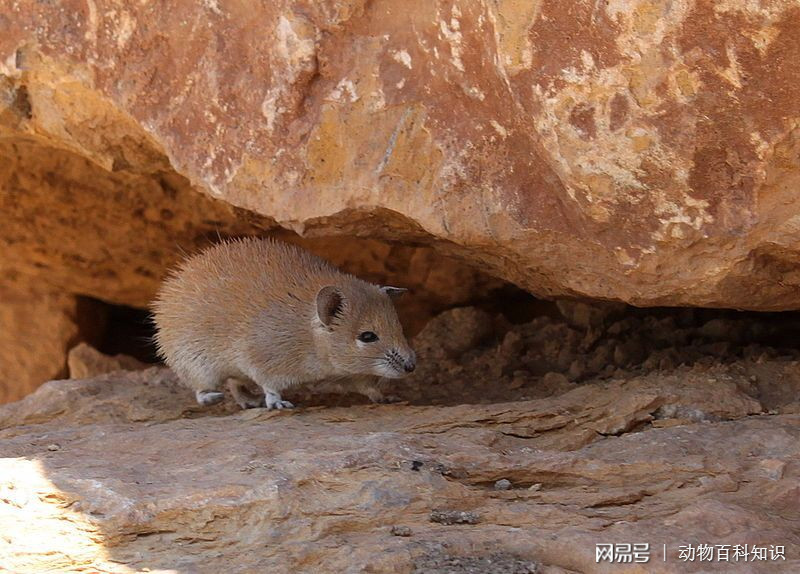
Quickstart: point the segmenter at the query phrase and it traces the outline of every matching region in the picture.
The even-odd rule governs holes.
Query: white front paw
[[[275,409],[277,410],[290,409],[295,407],[290,401],[282,400],[280,395],[276,393],[267,392],[265,399],[266,409],[271,410]]]

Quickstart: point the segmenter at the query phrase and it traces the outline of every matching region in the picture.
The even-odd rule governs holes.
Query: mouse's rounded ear
[[[341,317],[344,311],[344,298],[340,290],[333,286],[324,286],[318,293],[316,299],[318,317],[322,324],[328,327],[332,326],[335,320]]]
[[[394,298],[398,297],[404,293],[406,293],[409,289],[404,288],[389,286],[380,286],[379,288],[383,293],[387,294],[390,298]]]

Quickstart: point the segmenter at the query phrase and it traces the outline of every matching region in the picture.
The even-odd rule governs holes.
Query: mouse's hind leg
[[[195,394],[198,404],[205,406],[209,406],[217,404],[224,400],[224,393],[220,391],[212,390],[197,390]]]
[[[229,378],[227,382],[229,390],[234,400],[243,409],[265,407],[265,396],[258,385],[247,379],[237,378]]]
[[[194,390],[197,403],[203,406],[209,406],[217,404],[223,401],[225,396],[221,389],[221,378],[211,373],[204,373],[200,374],[196,373],[177,370],[172,368],[177,371],[180,380],[187,386]]]

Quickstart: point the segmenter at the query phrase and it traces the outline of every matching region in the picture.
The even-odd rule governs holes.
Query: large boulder
[[[197,199],[214,217],[201,217],[178,197],[174,181],[182,176],[204,193],[306,235],[347,234],[428,245],[541,295],[581,295],[648,305],[693,305],[773,309],[800,308],[800,275],[793,270],[800,256],[799,146],[800,90],[800,7],[791,2],[622,2],[546,1],[367,2],[363,0],[288,0],[266,3],[173,2],[169,4],[23,0],[6,5],[0,18],[0,131],[17,153],[51,160],[52,147],[85,158],[104,175],[73,172],[81,183],[71,193],[97,195],[113,174],[127,180],[119,194],[138,188],[147,206],[132,213],[106,208],[120,222],[135,216],[184,236],[233,225],[223,209]],[[118,287],[130,301],[146,299],[148,274],[159,274],[166,259],[163,243],[144,251],[136,239],[129,246],[143,262],[124,272]],[[49,174],[44,184],[59,181],[60,169],[30,168]],[[135,176],[147,177],[160,185],[133,186]],[[105,266],[118,273],[122,265],[106,257]],[[86,264],[76,259],[73,274]]]

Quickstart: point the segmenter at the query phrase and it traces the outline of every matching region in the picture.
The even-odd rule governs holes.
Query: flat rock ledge
[[[237,411],[231,403],[201,410],[167,370],[156,367],[141,371],[112,373],[91,379],[50,382],[20,402],[0,407],[0,569],[12,572],[478,572],[799,572],[800,564],[800,414],[789,410],[768,412],[733,379],[671,376],[659,388],[632,380],[593,382],[546,399],[452,406],[358,405],[347,407],[310,406],[289,412]],[[783,546],[785,560],[710,562],[680,560],[681,545]],[[650,561],[645,564],[596,563],[596,544],[649,543]]]

